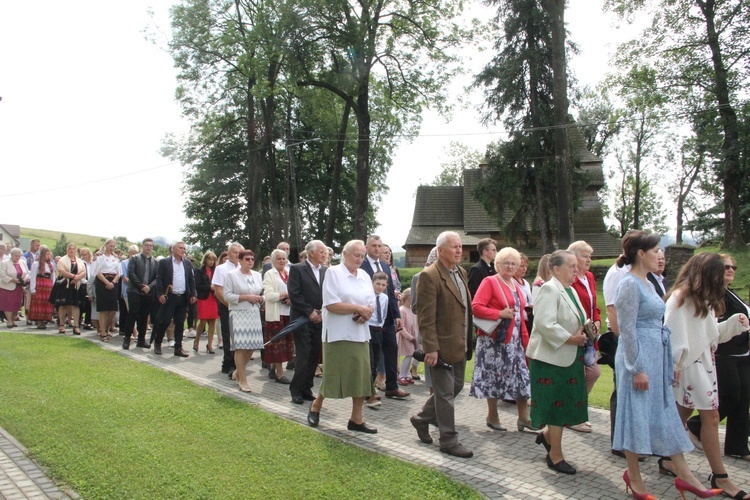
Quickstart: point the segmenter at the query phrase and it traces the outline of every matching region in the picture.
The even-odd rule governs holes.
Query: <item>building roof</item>
[[[17,240],[20,238],[21,231],[19,225],[4,224],[0,224],[0,227],[12,237]]]
[[[460,186],[419,186],[417,190],[415,209],[413,217],[412,226],[456,226],[461,227],[464,223],[464,189]]]

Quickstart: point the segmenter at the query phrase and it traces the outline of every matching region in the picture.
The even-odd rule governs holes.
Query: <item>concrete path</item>
[[[472,459],[461,459],[445,455],[438,450],[436,428],[431,428],[436,443],[430,445],[421,444],[408,418],[420,409],[429,394],[420,381],[408,388],[412,395],[406,400],[383,399],[383,405],[377,410],[365,409],[367,423],[378,428],[378,435],[367,435],[346,431],[346,425],[351,408],[351,400],[326,400],[321,415],[320,426],[312,432],[322,432],[341,440],[372,451],[391,455],[406,461],[433,467],[476,488],[488,498],[533,499],[626,499],[622,475],[626,466],[624,460],[611,455],[609,437],[609,411],[590,408],[589,415],[594,430],[589,435],[566,430],[562,439],[566,460],[579,470],[574,476],[558,475],[546,467],[544,449],[534,442],[536,434],[529,432],[517,432],[515,406],[500,402],[500,418],[508,432],[502,433],[490,430],[485,424],[486,402],[469,396],[468,383],[456,401],[458,431],[462,444],[475,452]],[[127,357],[172,372],[192,381],[254,405],[305,426],[309,404],[297,405],[291,403],[288,386],[273,382],[261,368],[258,354],[248,365],[248,379],[253,393],[240,393],[236,383],[220,372],[221,354],[210,355],[205,349],[205,338],[201,340],[201,350],[196,355],[192,350],[192,339],[185,339],[184,348],[191,356],[185,359],[172,356],[172,349],[163,348],[164,356],[153,355],[153,351],[134,347],[134,341],[130,351],[121,350],[121,337],[114,337],[110,343],[102,343],[90,332],[84,332],[82,339],[91,341]],[[677,499],[680,495],[673,485],[673,477],[658,474],[656,458],[651,457],[642,466],[642,472],[650,491],[656,498]],[[750,463],[731,458],[724,458],[728,472],[735,482],[746,490],[750,489]],[[690,466],[706,487],[710,469],[704,455],[695,451],[687,457]],[[315,393],[321,379],[316,379]],[[46,330],[46,334],[59,335]]]

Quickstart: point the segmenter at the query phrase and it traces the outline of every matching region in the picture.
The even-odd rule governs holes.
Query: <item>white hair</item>
[[[313,240],[309,242],[305,245],[305,250],[308,254],[317,250],[318,246],[322,246],[325,247],[326,245],[320,240]]]
[[[453,231],[444,231],[438,235],[436,242],[436,247],[444,247],[447,242],[448,237],[452,235],[456,237],[460,240],[460,235],[457,233]]]
[[[276,248],[278,249],[274,249],[271,253],[271,261],[275,261],[278,255],[282,253],[285,258],[288,258],[286,251]]]
[[[351,240],[345,244],[342,251],[346,253],[350,253],[353,247],[358,244],[363,246],[364,248],[365,244],[362,240]]]
[[[241,244],[237,242],[232,242],[228,244],[227,251],[230,251],[233,247],[237,247],[241,250],[240,251],[244,250],[244,246]]]

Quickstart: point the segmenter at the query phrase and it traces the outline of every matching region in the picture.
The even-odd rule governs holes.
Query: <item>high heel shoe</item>
[[[655,497],[648,492],[644,493],[638,493],[632,488],[627,469],[623,474],[623,479],[626,485],[626,494],[629,491],[636,500],[655,500]]]
[[[193,351],[197,353],[199,350],[199,344],[196,340],[193,345]]]
[[[541,430],[540,428],[534,427],[531,423],[527,423],[519,419],[517,421],[517,428],[519,432],[523,432],[524,430],[525,429],[533,432],[537,432]]]
[[[709,481],[713,489],[718,489],[716,479],[728,479],[728,474],[726,473],[720,474],[712,472],[709,476]],[[738,493],[733,496],[725,492],[724,491],[724,495],[731,498],[742,500],[746,497],[747,493],[744,490],[740,489]]]
[[[676,474],[662,465],[664,461],[670,461],[671,463],[671,458],[667,457],[661,457],[658,461],[658,466],[659,474],[666,475],[670,475],[676,478]]]
[[[718,495],[724,492],[722,489],[715,488],[711,489],[700,490],[691,484],[685,481],[680,478],[675,478],[674,482],[675,488],[679,491],[682,496],[684,500],[686,499],[684,491],[687,491],[701,498],[710,498]]]
[[[537,435],[536,440],[535,439],[536,444],[542,444],[547,451],[549,453],[551,449],[551,445],[547,442],[543,432],[541,432]]]
[[[211,354],[215,354],[215,351],[211,349],[210,345],[207,344],[206,347],[207,352]]]

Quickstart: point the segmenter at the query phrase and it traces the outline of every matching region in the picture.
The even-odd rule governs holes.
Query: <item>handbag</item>
[[[493,320],[478,318],[474,316],[473,321],[476,326],[496,342],[504,343],[506,339],[508,329],[512,319],[505,318]],[[500,295],[505,302],[505,297],[499,281],[497,283]],[[506,300],[506,308],[508,306]],[[498,280],[500,279],[496,276]]]
[[[593,344],[598,338],[596,327],[593,322],[587,321],[583,326],[583,331],[587,338],[587,340]]]

